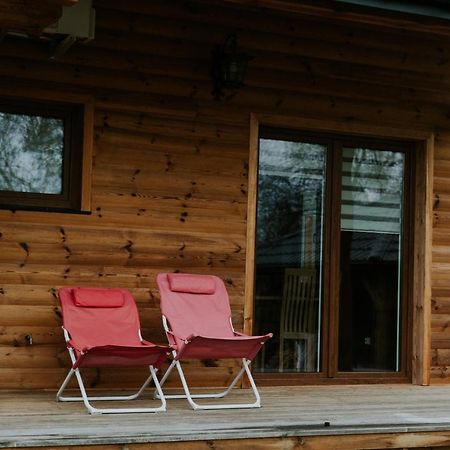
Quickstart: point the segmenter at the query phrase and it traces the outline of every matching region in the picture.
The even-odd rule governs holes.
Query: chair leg
[[[163,387],[170,374],[175,366],[176,362],[176,360],[174,359],[164,374],[160,381],[160,386]],[[167,396],[166,397],[167,399]]]
[[[75,371],[72,367],[63,382],[56,395],[56,400],[59,401],[71,401],[66,399],[65,397],[62,397],[62,393],[63,393],[66,387],[73,375],[74,375]],[[79,396],[77,399],[81,399]]]
[[[88,397],[79,369],[71,369],[66,377],[57,394],[56,397],[58,401],[69,402],[83,401],[90,414],[115,413],[150,412],[166,411],[166,401],[159,382],[156,375],[156,371],[153,366],[149,366],[150,370],[150,375],[138,391],[134,394],[126,396],[100,396]],[[91,405],[90,401],[115,401],[133,400],[139,397],[153,379],[155,386],[155,390],[158,394],[158,399],[162,400],[160,407],[146,408],[97,408]],[[62,395],[67,385],[74,374],[77,379],[82,397],[66,397]]]
[[[244,365],[239,372],[235,377],[227,389],[218,393],[204,394],[191,394],[191,398],[222,398],[226,396],[232,389],[236,384],[242,376],[245,370]],[[174,367],[181,368],[181,364],[179,362],[177,365],[177,360],[173,360],[160,382],[161,387],[164,384]],[[180,399],[187,398],[185,394],[165,394],[165,399]],[[159,398],[155,392],[154,398]]]
[[[133,400],[138,398],[150,383],[152,380],[152,375],[150,374],[141,387],[136,393],[125,396],[98,396],[90,397],[91,401],[97,400],[104,401],[110,401],[121,400],[119,401]],[[57,400],[63,402],[71,402],[82,401],[84,397],[76,396],[69,396],[71,397],[61,396],[71,378],[77,372],[73,369],[71,369],[65,380],[59,390],[56,396]]]
[[[161,385],[165,382],[168,376],[175,366],[176,367],[180,377],[185,394],[166,395],[166,399],[187,399],[189,403],[194,410],[229,409],[244,408],[255,408],[260,407],[260,396],[249,368],[250,361],[244,358],[242,361],[242,367],[241,369],[227,388],[223,392],[208,394],[191,394],[180,363],[178,360],[173,360],[161,381]],[[195,402],[193,399],[222,398],[229,394],[230,392],[241,378],[245,372],[249,379],[255,398],[255,403],[231,404],[205,404],[201,405]]]
[[[316,370],[315,369],[315,341],[314,336],[308,336],[306,340],[306,346],[307,354],[305,359],[306,363],[306,370],[311,372]]]
[[[284,341],[283,337],[280,336],[279,355],[279,372],[283,372],[284,362]]]
[[[265,372],[265,368],[266,350],[266,345],[263,345],[260,354],[260,369],[259,367],[260,372]]]

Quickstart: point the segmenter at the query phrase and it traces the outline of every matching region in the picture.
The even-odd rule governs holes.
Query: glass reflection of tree
[[[62,189],[61,182],[62,176],[63,142],[64,127],[62,120],[52,118],[4,113],[0,113],[0,190],[22,192],[60,193]]]
[[[294,233],[298,233],[302,218],[308,212],[314,215],[318,214],[317,207],[321,207],[320,203],[323,189],[324,153],[324,148],[318,145],[293,142],[264,140],[260,154],[260,166],[258,208],[258,227],[257,232],[258,246],[267,246],[274,245],[280,238]],[[314,211],[306,211],[307,203],[314,205]],[[317,200],[305,202],[305,198]]]
[[[398,194],[402,192],[403,169],[403,154],[387,151],[374,151],[370,149],[356,148],[352,150],[353,157],[351,160],[351,184],[364,193],[364,197],[359,200],[368,203],[380,201],[382,195],[391,194]],[[375,180],[380,183],[377,187],[370,186],[367,179]]]

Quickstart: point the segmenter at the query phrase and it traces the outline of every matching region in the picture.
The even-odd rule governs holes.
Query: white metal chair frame
[[[72,402],[83,401],[90,414],[138,413],[151,413],[155,412],[166,411],[166,400],[156,375],[157,369],[150,365],[150,375],[136,393],[126,396],[102,396],[88,397],[79,368],[71,368],[56,395],[57,401],[66,402]],[[143,392],[153,379],[155,386],[155,393],[157,398],[161,400],[161,404],[159,407],[145,408],[97,408],[91,405],[90,401],[124,401],[137,399]],[[62,396],[65,389],[73,375],[75,375],[79,385],[81,397],[75,396]],[[70,335],[66,329],[62,326],[70,357],[73,366],[77,359],[73,348],[69,345]],[[143,340],[139,329],[139,337],[141,341]]]
[[[202,394],[191,394],[179,360],[176,360],[177,353],[174,349],[172,352],[174,359],[166,371],[160,382],[160,386],[162,387],[172,371],[174,367],[176,367],[184,390],[184,394],[165,394],[166,399],[187,399],[193,410],[214,410],[223,409],[258,408],[261,406],[260,396],[250,370],[250,365],[251,361],[242,357],[242,367],[230,384],[224,391],[218,393]],[[255,402],[251,403],[204,404],[200,404],[194,401],[194,399],[206,399],[211,398],[216,399],[226,397],[236,385],[243,376],[246,372],[255,398]],[[171,331],[166,317],[162,315],[163,326],[168,337],[170,335],[174,336],[173,332]],[[155,392],[155,397],[159,399],[159,392]],[[234,329],[230,319],[231,326],[234,332]],[[184,341],[187,343],[190,341]]]

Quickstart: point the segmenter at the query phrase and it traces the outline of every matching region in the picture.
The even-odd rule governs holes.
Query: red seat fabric
[[[245,358],[251,360],[255,357],[264,342],[272,337],[272,333],[262,336],[248,336],[234,332],[231,323],[231,313],[227,291],[222,280],[216,276],[200,275],[172,274],[163,273],[158,275],[157,282],[161,295],[161,312],[168,320],[172,333],[168,333],[171,346],[176,350],[176,359],[209,359],[232,358]],[[181,283],[185,283],[190,279],[195,286],[195,293],[189,292],[189,287],[185,286],[182,291],[174,290],[173,286],[179,287]]]
[[[139,333],[140,327],[138,312],[135,302],[129,291],[122,289],[79,288],[65,287],[58,290],[63,314],[63,325],[70,335],[69,345],[75,350],[77,359],[73,366],[74,370],[78,367],[110,367],[151,365],[158,369],[165,359],[169,347],[156,345],[146,341],[141,341]],[[108,294],[112,290],[112,297],[108,300]],[[80,302],[81,297],[81,306],[77,306]]]

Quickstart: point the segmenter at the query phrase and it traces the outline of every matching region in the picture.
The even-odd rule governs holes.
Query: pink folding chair
[[[169,347],[156,345],[142,339],[137,308],[131,293],[125,289],[65,287],[59,290],[59,296],[62,308],[64,334],[72,364],[70,371],[61,386],[56,396],[58,401],[83,401],[90,414],[111,413],[156,412],[166,410],[166,401],[156,374],[158,369],[166,358]],[[149,366],[150,374],[142,386],[135,394],[124,396],[104,396],[88,397],[81,375],[80,368],[91,367],[124,367],[127,366]],[[92,406],[90,401],[132,400],[139,397],[152,380],[161,403],[160,407],[144,408],[97,408]],[[78,382],[82,397],[67,397],[62,395],[74,373]]]
[[[260,408],[260,397],[250,370],[249,365],[266,341],[271,338],[272,334],[261,336],[248,336],[234,331],[231,320],[231,313],[228,295],[223,281],[219,277],[204,275],[178,274],[158,274],[157,281],[161,296],[161,308],[163,323],[173,355],[173,360],[160,382],[162,386],[175,366],[177,368],[185,394],[181,395],[166,395],[166,398],[186,398],[193,409]],[[191,394],[182,369],[180,361],[188,359],[221,359],[224,358],[242,358],[242,367],[227,389],[220,393],[208,394]],[[228,404],[199,404],[193,399],[222,398],[228,394],[241,378],[245,372],[247,375],[256,399],[254,403]]]

